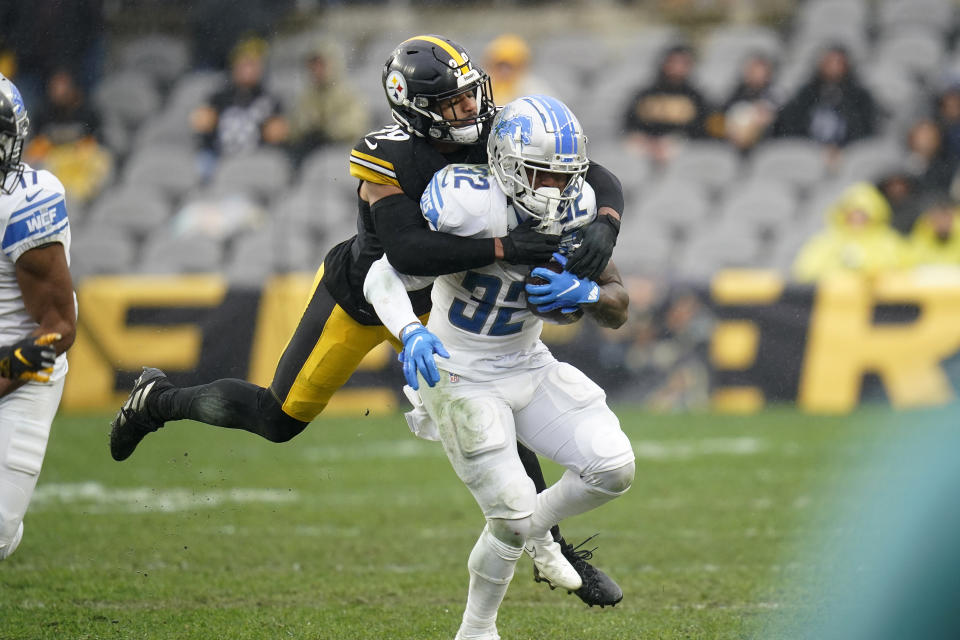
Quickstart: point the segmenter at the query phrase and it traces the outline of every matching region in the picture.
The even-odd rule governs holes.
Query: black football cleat
[[[112,457],[118,462],[127,459],[146,435],[155,431],[164,426],[164,422],[153,417],[149,413],[146,402],[147,397],[162,390],[173,387],[163,372],[157,368],[145,367],[135,382],[133,389],[111,424],[110,447]]]
[[[595,534],[574,547],[568,543],[562,538],[558,541],[563,554],[581,577],[582,581],[582,588],[569,593],[574,593],[585,603],[590,606],[598,605],[602,608],[606,606],[614,606],[622,600],[623,594],[620,586],[602,571],[594,567],[588,562],[592,557],[596,547],[592,549],[580,549],[588,542],[594,538]]]

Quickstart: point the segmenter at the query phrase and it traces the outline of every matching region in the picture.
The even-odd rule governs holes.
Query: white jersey
[[[69,266],[70,230],[66,211],[64,186],[53,174],[45,170],[35,170],[25,164],[22,176],[8,175],[0,196],[0,286],[0,345],[8,345],[28,335],[38,327],[25,308],[21,291],[16,277],[15,264],[21,255],[28,250],[49,243],[62,243]],[[62,378],[66,371],[66,358],[62,353],[58,359],[51,380]]]
[[[540,340],[542,321],[527,310],[524,282],[528,267],[497,261],[492,265],[437,277],[432,292],[432,307],[428,327],[442,342],[451,355],[450,359],[437,359],[441,368],[474,380],[494,379],[521,363],[529,367],[542,366],[554,358]],[[474,238],[502,237],[524,220],[496,183],[487,165],[449,165],[436,173],[421,198],[421,210],[433,230]],[[570,206],[558,230],[563,238],[562,246],[568,248],[579,241],[579,230],[596,218],[596,198],[591,186],[585,184],[580,197]],[[423,286],[423,279],[404,277],[409,287]]]

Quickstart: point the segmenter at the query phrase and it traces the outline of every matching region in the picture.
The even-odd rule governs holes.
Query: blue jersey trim
[[[67,223],[66,203],[59,194],[40,202],[34,206],[23,209],[15,214],[7,224],[0,246],[4,252],[9,254],[18,245],[27,240],[46,237],[62,229]],[[57,198],[61,198],[50,206],[40,206]]]

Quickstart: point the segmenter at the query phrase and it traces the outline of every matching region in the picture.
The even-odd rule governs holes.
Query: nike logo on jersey
[[[378,147],[378,143],[376,142],[372,142],[368,139],[364,137],[364,142],[365,142],[369,149],[374,150]]]
[[[32,194],[27,194],[25,197],[25,201],[30,202],[33,200],[41,193],[42,189],[38,189],[33,192]]]

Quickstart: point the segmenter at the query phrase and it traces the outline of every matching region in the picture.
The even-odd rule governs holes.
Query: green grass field
[[[321,418],[293,442],[276,446],[251,435],[182,422],[151,435],[127,462],[113,463],[107,451],[108,416],[62,416],[56,421],[39,486],[27,518],[25,540],[16,554],[0,566],[0,639],[166,638],[452,639],[461,617],[467,579],[465,560],[483,524],[478,508],[451,470],[439,445],[414,438],[399,415]],[[901,418],[873,409],[844,418],[815,418],[784,409],[752,416],[652,415],[624,407],[617,411],[638,455],[636,484],[624,498],[562,525],[569,541],[600,532],[594,562],[621,583],[626,598],[617,608],[589,609],[574,596],[533,583],[529,558],[523,558],[500,612],[499,628],[504,639],[708,639],[756,637],[756,629],[772,616],[789,614],[808,595],[789,587],[797,548],[824,526],[845,471],[869,455],[871,443],[907,428]],[[553,463],[545,463],[549,480],[560,475]]]

